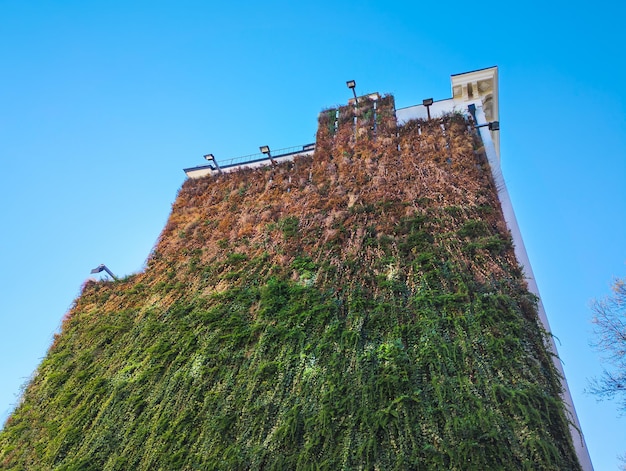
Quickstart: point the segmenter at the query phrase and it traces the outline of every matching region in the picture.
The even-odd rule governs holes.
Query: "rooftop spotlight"
[[[219,166],[213,154],[206,154],[208,155],[204,155],[204,157],[207,161],[211,162],[212,161],[219,173],[222,174],[221,168]]]
[[[356,85],[356,84],[355,80],[350,80],[346,82],[347,87],[351,89],[353,92],[356,106],[357,104],[358,106],[358,101],[355,89]]]
[[[427,109],[427,115],[429,121],[431,119],[430,108],[430,107],[433,103],[433,98],[426,98],[428,99],[423,99],[423,107],[424,105]]]
[[[486,127],[491,131],[498,131],[500,130],[499,121],[495,121],[491,122],[475,126],[475,128],[479,128]]]
[[[271,154],[269,146],[266,145],[258,147],[260,148],[261,153],[266,154],[272,163],[273,164],[275,165],[276,163],[272,157]]]
[[[95,274],[104,271],[109,275],[115,280],[119,279],[103,264],[100,264],[99,266],[91,270],[90,274]]]

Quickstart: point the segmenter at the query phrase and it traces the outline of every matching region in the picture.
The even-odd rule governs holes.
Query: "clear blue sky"
[[[624,2],[538,1],[509,3],[461,2],[330,2],[214,2],[186,0],[39,1],[0,0],[0,194],[2,206],[0,257],[0,416],[3,422],[18,398],[20,389],[45,354],[51,340],[91,268],[105,262],[118,276],[140,271],[166,220],[176,193],[185,178],[182,168],[203,164],[202,155],[211,151],[220,159],[254,153],[262,143],[277,148],[314,142],[317,113],[323,108],[347,102],[351,95],[344,82],[355,78],[358,92],[394,93],[397,108],[416,104],[426,97],[449,98],[449,75],[498,64],[500,73],[501,150],[503,170],[564,367],[596,470],[617,469],[617,454],[626,453],[626,417],[618,418],[617,405],[584,394],[588,379],[601,373],[599,355],[591,347],[590,300],[608,294],[612,278],[626,276],[626,58],[623,32],[626,16]]]

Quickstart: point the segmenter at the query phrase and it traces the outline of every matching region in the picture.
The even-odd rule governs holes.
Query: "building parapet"
[[[216,166],[211,164],[183,169],[186,174],[189,178],[200,178],[209,175],[214,175],[218,174],[220,169],[223,173],[227,173],[244,168],[256,168],[271,165],[273,160],[276,164],[292,160],[297,156],[313,155],[315,149],[315,143],[311,143],[304,145],[285,148],[274,151],[271,158],[263,153],[257,153],[233,158],[226,160],[219,164],[219,171]]]

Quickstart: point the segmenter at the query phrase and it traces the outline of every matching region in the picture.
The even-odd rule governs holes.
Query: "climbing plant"
[[[399,469],[466,470],[504,469],[553,470],[578,469],[560,394],[560,385],[536,313],[536,301],[528,290],[515,257],[480,140],[461,114],[434,121],[412,121],[397,127],[392,96],[383,97],[376,103],[376,133],[372,131],[373,102],[340,108],[335,129],[336,110],[321,113],[315,155],[271,168],[246,169],[230,174],[185,181],[144,272],[120,281],[88,283],[64,319],[62,329],[0,435],[0,468],[14,470],[190,470],[194,469],[273,470]]]

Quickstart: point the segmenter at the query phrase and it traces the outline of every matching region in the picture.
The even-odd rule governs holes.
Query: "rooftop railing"
[[[271,158],[266,154],[261,152],[219,161],[216,163],[211,155],[213,162],[206,165],[183,169],[187,176],[191,178],[199,178],[208,175],[213,175],[222,172],[230,172],[246,166],[257,167],[265,165],[265,162],[278,161],[290,160],[291,156],[312,154],[315,149],[315,143],[311,143],[305,145],[288,147],[271,151]],[[215,166],[219,164],[219,169]]]
[[[256,153],[218,161],[219,165],[223,169],[231,167],[264,160],[269,160],[269,158],[266,154],[260,153]],[[311,143],[303,146],[295,146],[274,150],[271,151],[272,158],[275,159],[295,154],[299,154],[304,152],[313,151],[315,148],[315,143]]]

